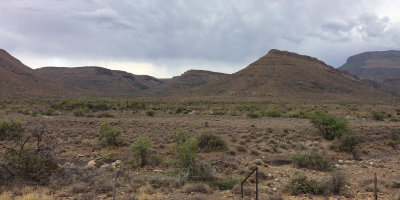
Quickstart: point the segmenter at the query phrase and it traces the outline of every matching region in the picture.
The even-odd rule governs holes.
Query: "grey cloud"
[[[347,57],[364,49],[371,50],[395,47],[399,43],[392,41],[398,40],[400,31],[391,24],[395,23],[389,16],[379,18],[374,8],[377,1],[364,1],[363,5],[356,2],[327,0],[322,2],[314,0],[294,1],[289,0],[277,1],[232,1],[228,0],[212,1],[200,1],[122,0],[117,2],[110,0],[77,0],[61,1],[37,0],[33,3],[29,0],[1,1],[0,6],[5,9],[0,13],[0,47],[17,52],[24,52],[51,57],[62,57],[66,59],[97,59],[123,61],[148,62],[168,68],[172,74],[189,66],[203,65],[220,66],[225,70],[231,66],[232,71],[240,68],[266,53],[272,47],[307,54],[323,59],[329,64],[337,66],[344,62]]]

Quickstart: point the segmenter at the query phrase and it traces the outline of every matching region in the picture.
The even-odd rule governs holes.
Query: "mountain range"
[[[0,49],[0,96],[64,96],[71,97],[79,95],[92,96],[100,95],[105,96],[125,95],[132,96],[178,98],[183,99],[188,98],[238,100],[250,100],[319,101],[386,101],[396,99],[393,95],[397,94],[400,80],[393,76],[385,82],[387,75],[382,75],[375,70],[370,71],[374,73],[366,73],[365,70],[359,75],[365,79],[358,79],[357,74],[357,69],[367,69],[377,68],[379,59],[370,53],[360,54],[362,58],[366,57],[373,58],[373,62],[356,56],[350,57],[347,63],[340,68],[336,69],[315,58],[290,52],[273,49],[265,55],[238,72],[229,74],[200,70],[189,70],[181,75],[168,79],[159,79],[145,75],[135,75],[122,71],[110,70],[105,68],[92,66],[71,68],[72,67],[45,67],[34,70],[28,67],[5,51]],[[382,61],[385,65],[384,69],[397,69],[394,51],[390,51],[389,61]],[[375,78],[369,74],[378,74]],[[367,68],[361,63],[368,64]]]

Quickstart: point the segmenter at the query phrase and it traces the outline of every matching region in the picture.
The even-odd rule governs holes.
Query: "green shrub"
[[[231,176],[231,177],[219,179],[217,179],[211,183],[213,184],[211,185],[217,186],[219,190],[230,190],[237,184],[241,183],[242,179],[240,176]]]
[[[23,126],[22,127],[22,122],[19,120],[10,121],[4,120],[6,121],[0,121],[0,140],[3,140],[16,139],[20,138],[25,130]]]
[[[180,144],[188,140],[189,139],[189,135],[186,132],[182,131],[179,131],[171,133],[171,135],[172,141],[179,145]]]
[[[188,172],[188,180],[193,181],[209,181],[214,180],[214,177],[212,173],[212,166],[208,164],[205,164],[201,165],[191,165],[187,168]]]
[[[324,154],[315,152],[311,152],[313,153],[303,154],[296,154],[292,155],[291,159],[292,161],[297,167],[302,168],[306,168],[310,169],[323,171],[327,171],[331,170],[331,164],[330,159],[325,156]]]
[[[55,110],[53,108],[50,108],[46,109],[47,110],[41,112],[42,115],[51,116],[53,116],[55,114]]]
[[[104,146],[119,146],[123,144],[121,137],[121,130],[114,128],[112,128],[108,122],[104,122],[101,124],[100,131],[100,135],[99,139],[100,143]]]
[[[201,132],[197,139],[198,141],[198,146],[201,150],[206,152],[221,151],[227,150],[227,145],[225,141],[221,138],[211,133]]]
[[[354,134],[350,132],[348,133],[343,135],[337,142],[337,146],[336,146],[338,151],[347,152],[354,152],[356,146],[359,142],[359,140],[358,136],[354,135]]]
[[[197,142],[194,140],[186,140],[186,141],[181,143],[177,143],[176,147],[176,151],[178,158],[179,162],[184,168],[188,168],[190,166],[194,166],[196,157],[197,157],[197,147],[198,149]]]
[[[287,186],[286,187],[286,191],[287,191],[292,195],[308,194],[312,194],[321,195],[325,193],[326,189],[325,183],[318,182],[314,180],[310,180],[305,176],[299,176],[290,180]]]
[[[281,117],[281,115],[282,115],[280,111],[276,109],[269,109],[267,110],[262,112],[261,115],[264,117]]]
[[[319,133],[329,140],[332,140],[336,138],[340,138],[343,134],[349,131],[348,124],[347,120],[346,119],[333,116],[327,114],[321,111],[317,111],[310,116],[311,123],[316,127],[319,129]]]
[[[141,167],[143,167],[148,164],[148,159],[150,152],[150,147],[152,146],[152,142],[150,138],[146,137],[140,137],[142,138],[137,138],[131,146],[132,154],[133,152],[134,157],[140,157],[141,161]]]
[[[306,111],[300,110],[294,113],[290,113],[288,117],[291,118],[304,118],[302,119],[308,118],[308,113]]]
[[[87,110],[87,109],[82,108],[79,108],[75,109],[72,111],[74,116],[77,117],[84,117],[88,111]]]

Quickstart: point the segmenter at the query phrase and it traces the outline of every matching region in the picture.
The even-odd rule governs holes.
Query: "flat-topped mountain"
[[[201,70],[189,70],[179,76],[176,76],[170,79],[166,79],[163,83],[149,90],[149,93],[158,94],[167,94],[179,92],[198,86],[218,80],[226,76],[227,76],[227,74],[216,72]]]
[[[76,94],[81,91],[77,90],[73,90],[58,83],[50,78],[43,75],[28,67],[4,50],[0,48],[0,96],[58,96]]]
[[[100,67],[91,67],[76,67],[72,68],[62,67],[47,67],[36,69],[38,73],[39,72],[45,75],[63,83],[67,85],[102,94],[131,94],[138,91],[148,89],[158,85],[162,83],[162,81],[153,77],[145,75],[136,75],[132,74],[122,71],[112,70]]]
[[[338,69],[346,71],[362,79],[382,80],[386,79],[399,78],[400,76],[400,51],[390,50],[392,51],[379,51],[367,52],[352,56],[348,58],[346,63]]]
[[[203,96],[215,97],[219,97],[223,96],[233,98],[233,97],[258,98],[272,100],[276,100],[325,101],[341,101],[345,100],[366,101],[376,101],[382,99],[390,98],[389,95],[374,88],[362,82],[356,77],[345,72],[336,69],[315,58],[285,51],[272,49],[267,54],[240,71],[216,81],[194,89],[191,93]]]

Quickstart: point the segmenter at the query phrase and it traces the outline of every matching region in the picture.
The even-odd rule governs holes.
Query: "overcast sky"
[[[32,68],[47,66],[84,66],[93,65],[122,70],[137,74],[147,74],[160,78],[175,76],[189,69],[202,69],[230,73],[238,71],[265,54],[272,48],[291,51],[316,57],[335,67],[341,66],[349,56],[366,51],[400,49],[400,0],[370,0],[366,1],[332,0],[169,0],[10,0],[0,0],[0,47],[6,50]]]

